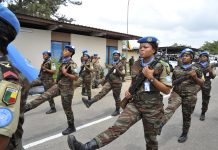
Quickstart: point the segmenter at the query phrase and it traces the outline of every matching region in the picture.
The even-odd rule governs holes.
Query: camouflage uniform
[[[44,61],[41,66],[42,66],[40,70],[39,77],[38,79],[32,81],[31,86],[32,87],[37,86],[43,84],[44,88],[45,92],[46,91],[54,85],[54,83],[53,74],[48,72],[43,71],[42,67],[46,67],[44,68],[51,70],[55,69],[51,67],[53,66],[51,65],[55,65],[51,62],[51,59],[47,59],[49,60],[44,60]],[[55,109],[55,104],[53,98],[49,100],[49,102],[51,109]]]
[[[92,98],[95,101],[97,101],[101,99],[108,93],[112,90],[114,99],[115,99],[115,102],[116,110],[119,110],[120,108],[120,102],[121,100],[120,95],[122,86],[122,82],[121,77],[124,75],[123,70],[123,63],[119,60],[120,61],[116,64],[107,66],[109,67],[107,68],[110,69],[114,66],[116,65],[120,67],[118,68],[117,68],[115,72],[111,73],[108,80],[103,86],[101,91],[96,95]]]
[[[75,69],[77,68],[76,64],[71,60],[66,63],[62,63],[59,69],[59,74],[57,79],[57,83],[55,84],[45,92],[34,100],[27,104],[26,107],[27,111],[28,111],[35,108],[46,101],[47,101],[55,97],[60,95],[61,97],[62,105],[66,115],[69,127],[74,126],[74,117],[73,112],[71,107],[72,103],[73,96],[74,92],[73,87],[73,80],[72,80],[68,77],[62,74],[62,67],[68,68],[67,69],[69,74],[72,74],[78,77],[78,75]]]
[[[144,134],[147,145],[146,146],[148,150],[157,150],[158,148],[158,143],[156,137],[158,130],[160,126],[162,116],[164,115],[162,99],[162,95],[161,95],[159,90],[157,89],[151,84],[151,91],[149,92],[144,91],[144,83],[140,88],[136,95],[133,96],[133,100],[130,102],[119,116],[118,120],[116,121],[114,125],[94,138],[97,142],[99,147],[101,147],[111,142],[117,138],[122,134],[128,130],[131,126],[141,119],[142,119],[143,124],[144,128]],[[160,63],[158,63],[155,68],[159,73],[154,75],[156,79],[160,81],[166,85],[171,86],[171,81],[167,80],[167,75],[165,71],[165,66]],[[140,73],[142,70],[142,68],[140,64],[140,61],[136,61],[132,67],[132,71],[133,83],[136,76],[136,75]]]
[[[190,127],[191,121],[191,115],[193,112],[196,104],[197,98],[197,93],[199,90],[200,87],[191,77],[179,84],[174,85],[174,87],[169,98],[168,105],[165,110],[164,112],[164,116],[162,119],[163,124],[166,124],[167,122],[172,116],[177,108],[182,104],[183,124],[183,131],[184,133],[188,133]],[[176,66],[174,69],[172,78],[174,82],[174,80],[186,75],[188,74],[186,73],[193,70],[196,71],[198,78],[202,78],[202,73],[200,69],[199,69],[194,65],[193,64],[190,68],[186,69],[185,69],[181,66]]]
[[[18,123],[17,121],[13,134],[8,134],[11,129],[12,131],[12,128],[8,129],[8,133],[6,132],[5,131],[4,135],[7,136],[11,137],[10,142],[7,148],[7,150],[21,150],[23,149],[22,142],[23,129],[22,126],[24,122],[24,107],[26,103],[27,95],[28,97],[29,84],[28,80],[15,68],[13,67],[7,59],[6,57],[2,57],[0,61],[0,77],[2,81],[5,80],[19,85],[22,87],[21,92],[19,108],[19,113],[13,114],[13,119],[17,118]],[[3,107],[0,103],[0,108],[7,107],[11,110],[16,103],[13,104],[3,105]],[[3,78],[3,74],[8,73],[6,72],[11,72],[11,75],[5,76]],[[0,136],[1,134],[1,130],[4,130],[4,128],[0,128]],[[14,124],[14,122],[12,122],[9,125],[13,127],[12,123]],[[7,127],[8,126],[4,127],[7,128]]]
[[[82,65],[84,65],[84,68],[82,72],[82,77],[81,75],[83,82],[82,87],[86,89],[85,90],[87,93],[88,98],[91,99],[91,86],[92,76],[93,66],[92,61],[91,63],[89,59],[88,61],[83,63],[86,63]]]
[[[196,67],[197,65],[201,70],[202,68],[204,78],[205,80],[204,84],[201,88],[202,92],[202,113],[205,114],[208,109],[208,106],[209,102],[211,95],[210,97],[211,85],[211,79],[214,79],[216,76],[216,72],[215,67],[212,68],[212,72],[211,76],[207,70],[207,68],[208,68],[210,64],[209,63],[205,66],[201,65],[200,63],[196,63]]]
[[[93,73],[92,84],[92,88],[97,88],[98,87],[98,83],[100,78],[100,73],[101,67],[99,61],[97,60],[96,62],[92,61],[94,70]]]
[[[0,4],[0,48],[1,46],[0,53],[0,97],[1,95],[0,102],[0,138],[1,140],[0,143],[4,145],[1,145],[0,146],[2,150],[6,146],[6,150],[23,150],[22,141],[23,130],[22,126],[24,122],[24,106],[26,102],[27,97],[29,88],[29,83],[25,77],[15,67],[11,65],[11,64],[6,57],[7,53],[10,57],[10,53],[13,53],[13,49],[9,52],[10,48],[7,45],[13,41],[20,30],[20,25],[18,20],[14,14],[7,8]],[[8,143],[8,138],[10,141]]]

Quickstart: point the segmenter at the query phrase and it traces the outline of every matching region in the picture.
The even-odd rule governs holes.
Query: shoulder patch
[[[13,118],[13,114],[11,110],[7,108],[0,108],[0,128],[2,128],[8,125],[9,123],[10,125],[10,121],[11,122]]]
[[[7,87],[5,90],[4,95],[2,101],[7,105],[11,105],[16,103],[16,101],[18,94],[18,89],[14,89],[14,88]]]

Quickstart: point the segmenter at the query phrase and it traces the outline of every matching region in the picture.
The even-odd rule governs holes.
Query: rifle
[[[58,76],[57,77],[56,82],[58,83],[59,80],[60,82],[60,79],[65,75],[61,72],[63,71],[59,72]],[[66,68],[68,73],[68,70],[70,67],[69,63],[68,65],[67,63],[65,66],[65,70]],[[61,67],[63,66],[59,66]],[[63,68],[61,68],[61,69],[62,69]]]
[[[191,76],[187,74],[186,75],[174,80],[172,83],[173,86],[177,85],[181,83],[186,80],[190,79]]]
[[[129,92],[131,95],[135,95],[136,93],[139,89],[143,83],[146,79],[146,78],[142,72],[140,73],[136,76],[136,81],[132,83],[130,87],[129,88]],[[166,52],[163,52],[161,56],[156,60],[150,63],[148,67],[152,69],[156,66],[159,61],[164,57]],[[121,101],[121,104],[120,105],[123,110],[129,102],[132,98],[133,97],[129,98],[124,97]]]
[[[174,80],[172,84],[174,86],[179,84],[186,80],[190,79],[192,77],[190,75],[186,74],[186,75]],[[211,68],[216,67],[217,67],[217,64],[215,63],[210,64],[211,66]],[[203,74],[205,71],[206,73],[209,66],[207,67],[202,69]]]
[[[80,77],[85,67],[84,65],[82,66],[81,67],[81,68],[79,72],[79,75]]]
[[[118,67],[123,64],[122,63],[120,60],[119,63],[111,68],[108,72],[107,75],[106,75],[104,80],[102,81],[101,82],[102,87],[108,80],[110,76],[111,72],[112,74],[115,68],[116,70],[116,67]]]

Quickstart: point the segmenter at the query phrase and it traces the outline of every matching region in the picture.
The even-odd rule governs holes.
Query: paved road
[[[205,122],[199,121],[199,118],[201,110],[201,91],[198,95],[198,101],[194,112],[192,116],[192,123],[188,141],[182,144],[178,143],[177,140],[181,133],[182,125],[182,119],[181,108],[178,109],[172,118],[163,129],[161,136],[158,137],[159,145],[159,150],[216,150],[218,146],[218,91],[217,93],[218,85],[218,79],[216,78],[212,83],[213,88],[211,100]],[[65,115],[61,105],[60,97],[56,97],[55,101],[57,109],[57,113],[46,115],[45,113],[48,109],[48,104],[47,102],[35,109],[25,114],[25,118],[23,143],[28,150],[68,150],[67,141],[67,136],[61,136],[61,131],[67,127]],[[117,117],[111,117],[110,115],[115,109],[113,97],[111,92],[103,99],[88,109],[84,106],[81,100],[81,88],[78,88],[75,92],[75,94],[72,107],[74,111],[76,128],[77,127],[76,137],[83,142],[86,142],[94,137],[94,136],[103,131],[108,127],[113,124]],[[109,145],[101,149],[104,150],[145,150],[145,144],[141,120],[119,138]],[[124,96],[124,92],[128,87],[131,81],[127,80],[123,85],[122,92],[122,97]],[[97,93],[101,88],[92,91],[93,95]],[[167,96],[165,96],[164,103],[167,104]],[[30,96],[29,101],[35,97]]]

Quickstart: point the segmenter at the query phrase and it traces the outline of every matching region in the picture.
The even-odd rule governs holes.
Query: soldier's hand
[[[65,66],[66,65],[62,66],[62,72],[65,76],[67,74],[67,70]]]
[[[193,78],[196,79],[197,78],[197,74],[196,71],[193,70],[187,73]]]
[[[154,70],[155,69],[151,69],[148,67],[144,67],[142,71],[145,77],[149,79],[152,78],[153,78]]]
[[[213,72],[212,71],[211,63],[207,68],[206,70],[209,72]]]
[[[128,89],[125,93],[125,97],[128,99],[132,97],[133,96],[129,93]]]
[[[47,67],[46,69],[43,65],[42,67],[42,71],[45,72],[47,71]]]

